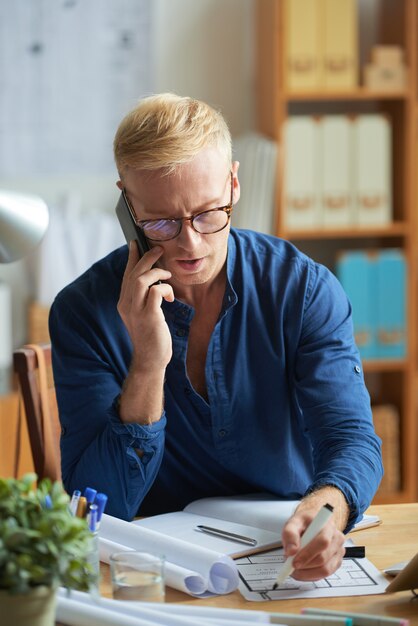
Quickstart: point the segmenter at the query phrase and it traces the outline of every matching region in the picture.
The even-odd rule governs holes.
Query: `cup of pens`
[[[107,501],[107,497],[104,493],[99,493],[93,488],[87,487],[84,492],[84,495],[81,495],[81,491],[77,490],[73,492],[70,504],[70,512],[75,516],[86,519],[91,535],[91,548],[86,558],[96,575],[96,585],[90,589],[91,593],[99,594],[100,566],[99,556],[98,533],[100,523]]]
[[[109,558],[113,598],[119,600],[126,600],[146,602],[164,602],[165,596],[164,573],[164,557],[159,555],[140,551],[128,550],[111,554]]]

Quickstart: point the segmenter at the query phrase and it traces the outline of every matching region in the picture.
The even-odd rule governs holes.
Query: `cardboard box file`
[[[342,227],[351,225],[354,221],[353,210],[353,175],[352,148],[352,122],[348,116],[338,115],[322,117],[321,129],[322,161],[320,188],[320,201],[324,227]]]
[[[353,123],[354,135],[354,184],[356,188],[355,201],[356,224],[367,226],[383,226],[389,223],[392,218],[391,160],[391,130],[389,121],[385,116],[377,114],[358,115]]]
[[[336,269],[337,275],[351,303],[354,332],[354,337],[362,359],[374,358],[376,354],[376,332],[373,305],[375,299],[373,295],[374,275],[374,265],[365,251],[349,251],[341,254],[338,259]]]
[[[328,90],[347,90],[355,88],[358,84],[358,43],[357,10],[356,0],[322,0],[322,13],[323,35],[320,39],[323,43],[322,59],[323,67],[323,87]]]
[[[372,408],[373,420],[376,433],[382,440],[382,458],[384,470],[384,475],[378,490],[379,495],[397,492],[401,487],[400,456],[400,443],[399,410],[393,405],[374,405]]]
[[[320,88],[322,82],[321,73],[322,65],[320,61],[320,0],[285,0],[285,31],[286,35],[285,84],[288,91],[295,91],[314,90]]]
[[[380,250],[376,265],[376,290],[377,294],[376,307],[377,347],[377,355],[381,358],[402,358],[406,356],[406,303],[407,295],[406,282],[407,278],[406,261],[403,252],[397,249]]]
[[[319,194],[319,124],[312,116],[295,116],[287,119],[285,129],[285,160],[284,183],[284,202],[286,227],[290,229],[310,229],[318,227],[320,223]]]

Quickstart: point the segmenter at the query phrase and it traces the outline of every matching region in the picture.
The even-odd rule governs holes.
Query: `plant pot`
[[[25,594],[19,594],[13,595],[4,590],[0,591],[0,624],[11,626],[54,626],[55,622],[56,588],[40,586]]]

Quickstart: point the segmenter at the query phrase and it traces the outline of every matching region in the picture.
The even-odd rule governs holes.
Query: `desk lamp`
[[[43,200],[35,196],[0,189],[0,264],[6,264],[22,259],[39,244],[48,227],[49,218],[47,206]],[[0,394],[8,392],[10,385],[10,372],[12,356],[12,323],[11,300],[11,289],[9,284],[0,281]]]
[[[47,206],[41,198],[11,191],[0,190],[0,263],[9,263],[23,258],[39,244],[47,229],[49,219]]]

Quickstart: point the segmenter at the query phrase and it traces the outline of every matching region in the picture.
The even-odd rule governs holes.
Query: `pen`
[[[70,511],[71,514],[75,516],[77,512],[77,510],[79,499],[81,495],[81,491],[77,490],[74,490],[71,499],[69,507]]]
[[[76,512],[76,516],[82,518],[86,517],[87,508],[87,504],[86,499],[84,496],[80,496],[78,500],[78,503]]]
[[[269,614],[271,624],[280,624],[288,626],[352,626],[352,619],[344,616],[329,616],[289,614],[273,612]]]
[[[333,507],[326,503],[319,511],[315,517],[311,522],[301,537],[301,548],[305,547],[322,529],[325,525],[333,512]],[[292,556],[287,558],[279,573],[275,583],[273,586],[273,591],[294,571],[293,562],[294,556]]]
[[[223,530],[203,525],[197,525],[197,529],[207,534],[242,543],[247,545],[256,546],[258,540],[244,536]]]
[[[95,497],[94,502],[97,506],[97,528],[99,528],[100,523],[108,498],[107,494],[102,493],[98,493]]]
[[[87,516],[87,520],[89,529],[92,533],[96,533],[97,531],[98,506],[95,504],[90,504],[89,510]]]
[[[50,509],[51,509],[53,505],[52,502],[51,496],[48,494],[45,495],[44,505],[45,503],[45,508]]]
[[[348,617],[352,619],[353,623],[353,626],[408,626],[409,621],[405,619],[366,614],[340,611],[325,609],[306,608],[302,609],[302,614],[317,615],[323,615]]]
[[[84,496],[86,499],[86,503],[87,507],[86,512],[88,513],[90,506],[94,501],[95,497],[98,491],[94,489],[89,487],[86,487],[84,492]]]

